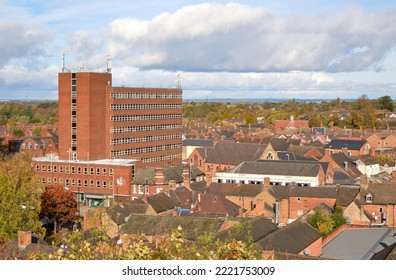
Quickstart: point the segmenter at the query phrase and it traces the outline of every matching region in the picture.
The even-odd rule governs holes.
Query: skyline
[[[386,1],[302,1],[295,2],[291,1],[213,1],[209,2],[188,0],[169,1],[112,1],[12,1],[0,0],[0,33],[3,39],[0,45],[0,99],[57,99],[57,75],[61,70],[61,55],[65,54],[66,67],[73,70],[83,67],[87,71],[101,71],[105,69],[107,56],[112,58],[113,86],[142,87],[177,87],[179,73],[182,78],[183,98],[188,99],[219,99],[223,98],[262,99],[355,99],[364,94],[373,99],[386,95],[396,99],[396,5]]]

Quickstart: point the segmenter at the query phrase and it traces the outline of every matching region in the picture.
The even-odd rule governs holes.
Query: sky
[[[396,1],[286,0],[215,1],[177,0],[162,1],[156,0],[84,0],[53,1],[0,0],[0,99],[57,100],[57,76],[61,69],[61,58],[64,53],[66,68],[71,71],[104,71],[108,56],[112,60],[113,85],[131,87],[176,87],[181,82],[184,99],[217,99],[224,98],[247,99],[353,99],[365,95],[371,100],[387,95],[396,101]]]

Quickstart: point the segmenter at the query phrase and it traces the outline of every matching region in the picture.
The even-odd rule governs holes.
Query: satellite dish
[[[311,250],[309,249],[304,249],[304,255],[311,255]]]

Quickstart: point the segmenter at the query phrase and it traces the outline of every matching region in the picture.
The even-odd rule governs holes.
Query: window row
[[[149,110],[168,109],[182,109],[182,104],[111,104],[110,106],[110,110]]]
[[[98,180],[76,179],[65,178],[47,177],[42,177],[41,180],[42,184],[53,185],[62,185],[66,187],[75,186],[88,188],[86,187],[95,188],[93,187],[100,188],[108,188],[112,189],[114,185],[114,181]]]
[[[164,155],[153,157],[146,158],[142,158],[142,162],[144,163],[148,163],[161,162],[168,161],[176,159],[181,159],[182,155],[180,154],[173,154],[169,155]]]
[[[180,129],[182,128],[182,124],[161,124],[157,125],[149,125],[137,126],[117,127],[111,127],[110,129],[110,133],[115,134],[126,133],[135,132],[150,131],[167,130],[176,129]]]
[[[31,150],[32,148],[32,143],[29,142],[27,146],[27,149]],[[40,147],[39,146],[38,144],[34,144],[33,146],[35,151],[36,150]],[[21,149],[26,149],[26,143],[24,143],[21,145]]]
[[[129,144],[140,143],[151,142],[168,140],[172,140],[181,139],[181,135],[179,134],[169,134],[165,135],[161,135],[145,136],[129,138],[122,138],[110,139],[110,145],[120,145]]]
[[[123,115],[111,116],[110,121],[113,122],[117,122],[136,121],[157,120],[181,119],[182,118],[182,114],[150,114],[148,115]]]
[[[151,93],[131,92],[112,92],[110,95],[111,99],[181,99],[182,95],[181,94],[173,93]]]
[[[92,175],[113,176],[113,168],[108,168],[110,169],[105,168],[93,167],[85,167],[70,165],[64,165],[46,164],[48,165],[42,164],[41,167],[41,172],[54,173],[58,173],[75,174]],[[40,164],[36,164],[35,169],[36,167],[36,172],[40,172]]]
[[[117,150],[111,151],[110,155],[111,157],[124,156],[138,154],[153,152],[163,151],[170,150],[179,149],[183,148],[181,144],[166,144],[168,145],[163,145],[147,147],[134,148],[130,149]]]

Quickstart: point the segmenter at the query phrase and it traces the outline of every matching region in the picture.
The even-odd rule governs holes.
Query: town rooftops
[[[182,141],[182,145],[185,146],[205,147],[213,147],[214,144],[213,139],[186,139]]]

